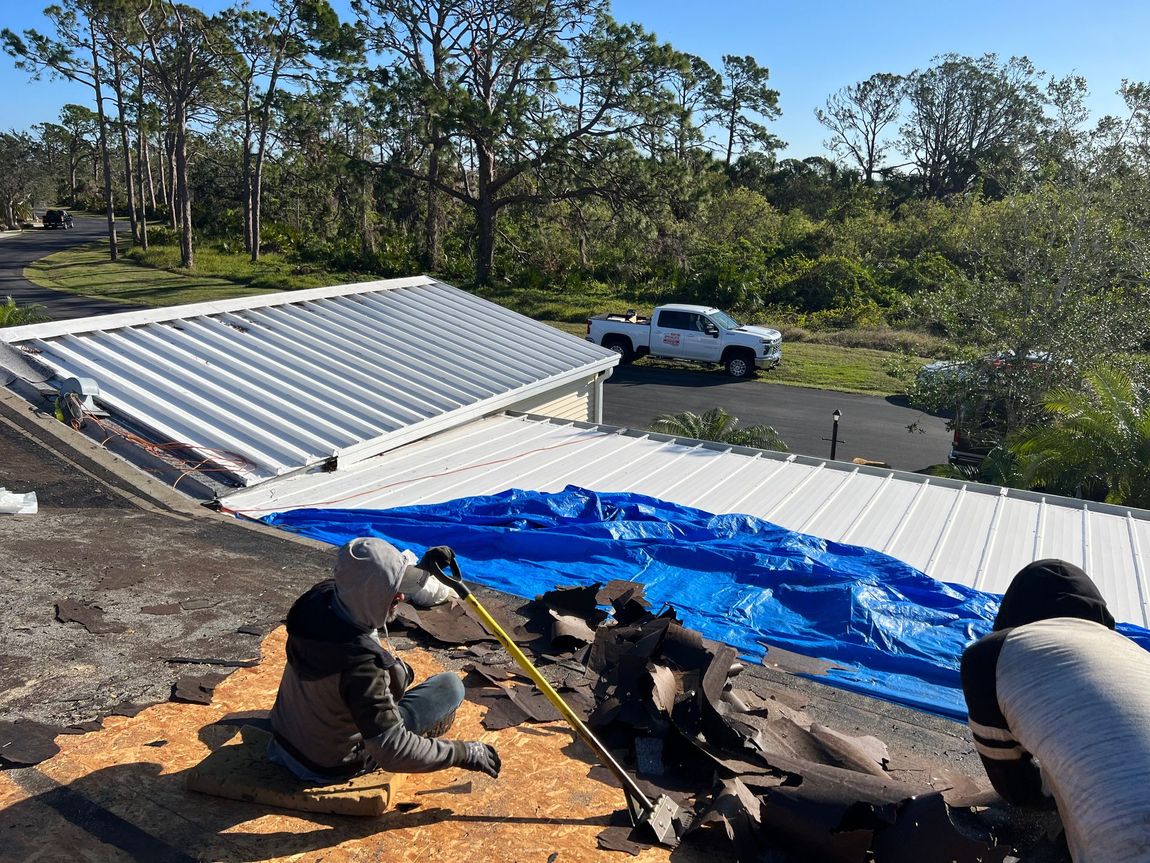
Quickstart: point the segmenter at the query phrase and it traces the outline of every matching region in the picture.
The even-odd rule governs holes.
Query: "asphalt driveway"
[[[761,372],[758,380],[741,380],[697,371],[647,367],[641,365],[617,367],[605,386],[603,420],[609,424],[644,430],[660,415],[689,411],[699,414],[718,406],[740,420],[740,427],[767,423],[779,433],[792,453],[829,458],[835,409],[841,413],[836,459],[848,462],[856,457],[882,462],[901,470],[917,470],[946,461],[951,437],[945,419],[910,408],[902,397],[878,397],[768,383],[769,375]]]
[[[94,216],[75,216],[73,230],[39,228],[0,238],[0,300],[11,295],[19,306],[40,305],[52,319],[58,320],[135,310],[143,306],[114,302],[38,287],[23,277],[23,269],[35,261],[62,250],[106,237],[106,219]]]

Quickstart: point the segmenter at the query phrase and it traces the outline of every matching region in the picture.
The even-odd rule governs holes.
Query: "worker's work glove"
[[[495,748],[488,744],[474,741],[468,742],[457,741],[453,743],[456,749],[455,765],[464,769],[484,773],[493,778],[497,778],[501,768],[501,760]]]
[[[447,546],[437,546],[428,549],[418,563],[418,568],[431,572],[450,572],[450,567],[455,558],[454,550]]]

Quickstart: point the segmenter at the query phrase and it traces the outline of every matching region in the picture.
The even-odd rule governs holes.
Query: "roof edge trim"
[[[233,312],[351,295],[435,284],[436,280],[424,275],[298,290],[117,313],[67,320],[25,325],[0,330],[0,339],[12,343],[38,338],[49,338],[86,332],[108,330],[178,319]]]
[[[451,430],[487,416],[505,411],[508,406],[563,385],[594,376],[611,369],[618,363],[618,356],[613,353],[602,359],[568,372],[509,391],[446,414],[436,416],[386,435],[369,440],[338,451],[335,455],[347,464],[352,464],[381,455],[407,444],[441,432]],[[281,477],[272,477],[254,484],[262,485],[277,480]]]

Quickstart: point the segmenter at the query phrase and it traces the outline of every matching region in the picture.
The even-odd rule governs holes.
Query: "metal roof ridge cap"
[[[535,394],[537,390],[547,390],[558,384],[564,384],[573,382],[583,377],[596,376],[602,371],[615,368],[619,361],[619,356],[613,352],[607,355],[567,370],[552,374],[489,398],[493,400],[503,395],[516,401]],[[593,386],[595,381],[590,381]]]
[[[113,329],[130,326],[288,304],[380,291],[436,284],[441,284],[427,276],[419,276],[371,281],[249,296],[101,315],[6,328],[0,331],[0,338],[10,343],[36,338],[50,338],[61,335]]]
[[[434,434],[460,427],[506,409],[510,405],[529,397],[539,391],[545,391],[556,385],[597,373],[605,362],[611,366],[618,362],[618,356],[612,352],[610,356],[572,370],[540,380],[516,389],[503,392],[479,401],[469,403],[455,409],[431,416],[414,423],[335,451],[333,455],[350,463],[356,463],[394,450]]]

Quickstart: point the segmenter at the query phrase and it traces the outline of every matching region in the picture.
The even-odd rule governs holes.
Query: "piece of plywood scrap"
[[[302,786],[287,771],[268,760],[266,752],[272,735],[252,726],[243,726],[241,730],[185,774],[187,787],[191,790],[223,798],[261,804],[298,811],[370,817],[382,815],[388,808],[398,777],[382,772],[356,777],[341,783],[319,787]]]
[[[66,836],[69,859],[111,861],[145,859],[351,863],[484,859],[504,863],[538,863],[557,853],[561,863],[618,863],[622,859],[662,863],[670,858],[666,849],[644,848],[637,859],[598,849],[596,837],[625,802],[620,791],[588,777],[590,763],[579,758],[570,732],[562,722],[484,731],[482,707],[466,701],[460,708],[450,737],[491,743],[502,755],[503,769],[499,779],[455,769],[404,776],[387,812],[378,818],[353,818],[283,810],[188,792],[185,776],[253,716],[272,707],[283,669],[285,634],[281,626],[265,638],[258,667],[238,669],[218,685],[208,706],[169,702],[152,706],[133,717],[110,716],[101,731],[57,737],[61,752],[29,770],[39,784],[0,784],[0,826],[36,825],[5,830],[5,861],[44,860],[44,836]],[[432,654],[417,648],[400,653],[421,680],[444,669]],[[676,861],[715,863],[715,854],[699,848],[678,848]],[[461,784],[469,782],[470,793],[460,793]]]

